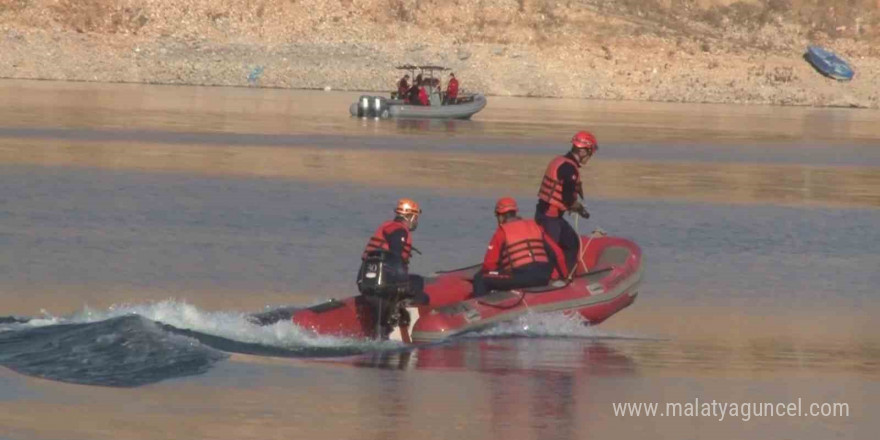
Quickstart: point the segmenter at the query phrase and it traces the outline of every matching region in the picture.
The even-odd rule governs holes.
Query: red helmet
[[[398,202],[395,212],[400,215],[419,214],[422,212],[418,204],[414,201],[410,199],[406,198],[401,198]]]
[[[572,139],[572,145],[574,148],[587,149],[591,154],[596,152],[599,149],[597,141],[594,135],[587,131],[580,131],[574,135]]]
[[[497,202],[495,206],[495,214],[498,215],[510,212],[518,212],[518,207],[516,201],[510,197],[501,197]]]

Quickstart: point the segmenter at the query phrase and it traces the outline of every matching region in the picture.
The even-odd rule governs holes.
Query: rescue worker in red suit
[[[408,81],[410,77],[410,74],[406,74],[398,81],[398,98],[408,102],[408,94],[410,87]]]
[[[403,198],[398,201],[395,211],[395,218],[381,224],[370,238],[362,255],[362,259],[366,258],[368,252],[375,251],[386,251],[400,258],[408,275],[409,285],[408,291],[413,304],[428,304],[429,298],[424,292],[424,278],[418,275],[408,274],[408,267],[413,251],[419,252],[412,244],[412,236],[411,232],[416,230],[418,225],[418,219],[422,211],[416,202],[407,198]]]
[[[520,218],[517,214],[518,208],[515,200],[509,197],[505,197],[498,200],[495,207],[495,212],[498,228],[489,243],[481,270],[473,280],[473,297],[479,297],[493,290],[505,290],[548,285],[551,279],[565,277],[567,273],[563,253],[559,247],[543,230],[535,221]]]
[[[459,87],[459,83],[454,74],[455,73],[450,73],[450,79],[447,85],[446,95],[444,99],[444,105],[454,104],[456,103]]]
[[[430,103],[428,95],[425,88],[425,84],[424,82],[419,85],[418,92],[418,99],[419,105],[426,106],[430,106]]]
[[[579,170],[599,149],[596,139],[589,131],[580,131],[573,136],[571,149],[567,154],[554,158],[546,168],[538,194],[539,200],[536,207],[535,219],[552,239],[558,243],[564,252],[566,268],[575,268],[581,239],[571,225],[562,218],[565,212],[575,213],[586,219],[590,216],[582,202],[584,197],[581,178]]]

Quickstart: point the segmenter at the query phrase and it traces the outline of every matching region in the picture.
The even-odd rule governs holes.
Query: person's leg
[[[477,297],[482,296],[486,294],[486,287],[484,277],[482,271],[478,271],[473,278],[472,283],[473,287],[472,292],[472,297]]]
[[[496,275],[484,275],[482,278],[482,291],[480,295],[476,295],[476,291],[474,297],[482,296],[489,293],[494,290],[509,290],[517,286],[516,282],[513,276],[508,274],[500,274]]]
[[[580,249],[580,237],[570,224],[564,220],[560,219],[560,240],[557,241],[564,253],[566,260],[566,266],[569,271],[574,270],[576,266],[578,258],[578,254]]]
[[[570,270],[574,267],[579,249],[578,236],[572,227],[562,217],[549,217],[536,211],[535,220],[544,229],[545,233],[559,245],[565,256],[566,262],[566,267]]]
[[[422,276],[410,274],[408,277],[408,284],[407,288],[408,296],[412,299],[411,303],[415,305],[428,305],[430,301],[430,297],[424,292],[424,279]]]
[[[561,245],[560,241],[560,237],[562,233],[562,224],[565,221],[560,218],[547,216],[539,212],[536,212],[535,217],[535,221],[544,229],[545,233],[553,239],[557,243]]]
[[[550,282],[553,270],[553,266],[549,263],[533,263],[514,271],[513,277],[518,283],[517,288],[535,287],[546,286]]]
[[[549,283],[552,273],[553,267],[548,263],[533,263],[525,267],[516,269],[512,273],[495,276],[487,275],[483,277],[482,283],[486,292],[494,290],[508,290],[521,288],[545,286]]]

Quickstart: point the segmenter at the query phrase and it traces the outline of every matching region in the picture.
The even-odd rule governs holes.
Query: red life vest
[[[505,234],[505,241],[500,253],[499,268],[503,271],[507,271],[533,263],[540,262],[549,262],[549,258],[545,248],[544,235],[543,229],[533,220],[520,219],[506,222],[500,225]]]
[[[447,86],[447,97],[451,100],[457,98],[458,92],[458,86],[459,86],[457,78],[451,78]]]
[[[412,253],[412,237],[406,225],[400,222],[394,220],[390,220],[383,223],[370,238],[363,253],[362,258],[366,257],[367,252],[381,250],[390,251],[390,247],[385,237],[399,229],[406,231],[406,240],[403,247],[403,251],[401,257],[404,263],[408,264]]]
[[[550,206],[546,214],[550,216],[559,216],[568,209],[563,200],[562,193],[563,183],[557,179],[559,168],[566,163],[572,164],[577,171],[578,167],[577,162],[565,156],[558,156],[551,161],[546,168],[538,194],[538,198],[548,203]],[[581,185],[580,173],[577,172],[576,186],[580,192]]]

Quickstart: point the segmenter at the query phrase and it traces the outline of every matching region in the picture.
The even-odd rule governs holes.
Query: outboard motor
[[[413,289],[423,293],[423,278],[415,276],[410,276],[406,266],[398,255],[385,251],[369,251],[364,259],[358,274],[357,283],[362,299],[370,306],[374,314],[372,320],[375,325],[375,337],[386,340],[393,329],[399,327],[408,328],[410,323],[410,316],[403,301],[410,298]]]
[[[378,118],[387,118],[388,106],[386,99],[375,95],[372,99],[371,116]]]
[[[369,251],[364,259],[358,273],[357,283],[358,289],[362,295],[388,301],[396,301],[408,292],[408,272],[403,262],[397,255],[383,251]]]
[[[371,108],[370,103],[370,96],[363,95],[359,97],[358,103],[358,107],[357,116],[360,117],[369,117]]]

